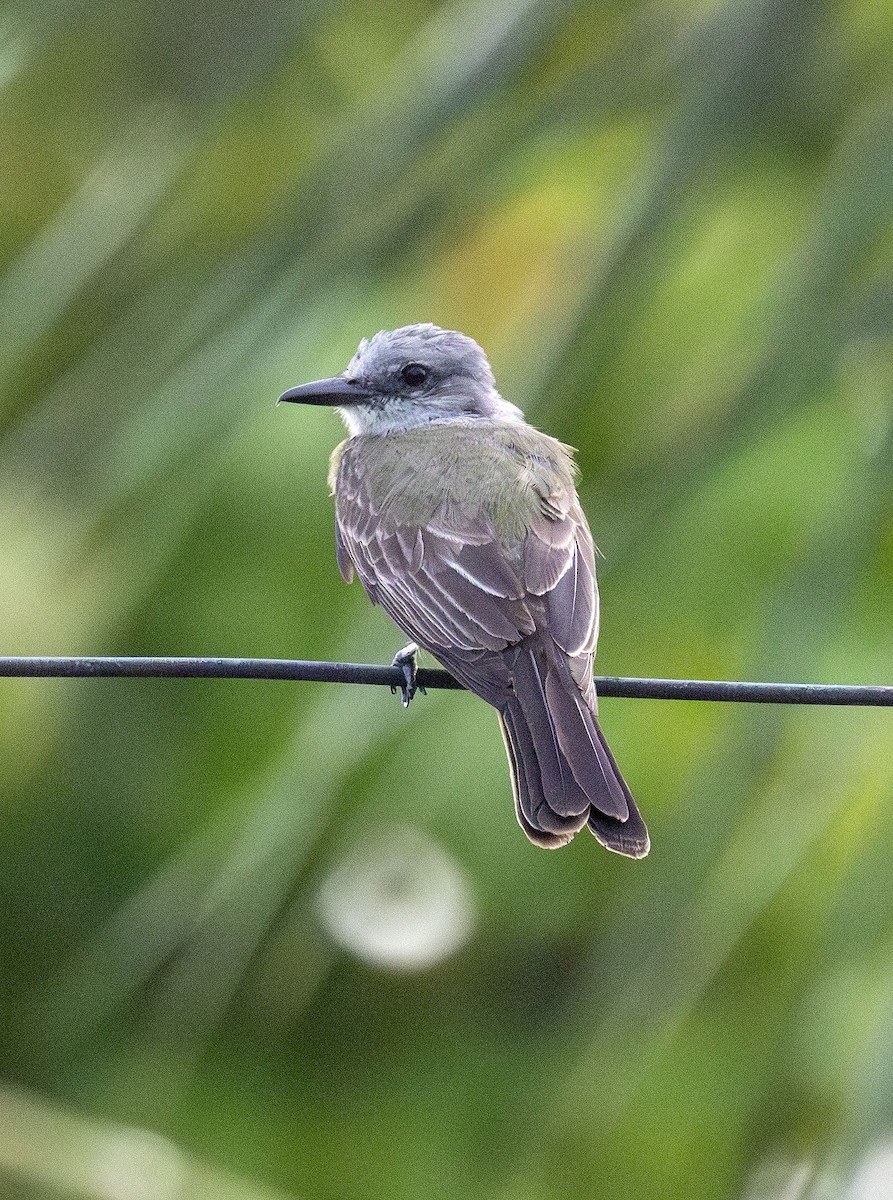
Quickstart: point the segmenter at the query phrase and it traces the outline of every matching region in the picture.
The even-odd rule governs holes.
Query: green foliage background
[[[283,387],[341,370],[361,335],[418,319],[463,329],[487,347],[503,390],[534,422],[579,447],[584,503],[603,553],[600,673],[893,683],[893,10],[885,0],[683,0],[238,3],[234,0],[20,0],[3,13],[0,58],[0,624],[3,653],[215,654],[388,661],[400,636],[336,571],[325,461],[341,430],[331,412],[273,408]],[[380,689],[242,682],[15,681],[0,686],[0,1192],[11,1197],[472,1199],[863,1196],[893,1128],[893,726],[888,712],[604,701],[604,725],[650,825],[655,849],[643,864],[615,859],[583,835],[561,854],[534,851],[516,828],[496,719],[472,696],[439,692],[403,711]],[[366,964],[331,940],[317,916],[319,883],[342,854],[392,825],[410,825],[448,852],[474,898],[474,936],[441,964],[411,973]]]

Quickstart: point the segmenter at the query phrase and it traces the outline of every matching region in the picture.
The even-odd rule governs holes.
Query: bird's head
[[[362,342],[342,375],[294,387],[282,395],[279,400],[337,407],[351,434],[396,432],[433,423],[467,422],[482,418],[510,421],[523,420],[520,410],[499,395],[487,357],[475,341],[460,333],[429,324],[418,324],[381,332]]]

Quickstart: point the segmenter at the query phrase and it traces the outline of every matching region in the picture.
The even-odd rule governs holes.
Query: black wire
[[[295,660],[234,658],[101,657],[0,657],[0,677],[153,677],[255,679],[330,682],[400,686],[404,677],[400,669],[392,666]],[[641,678],[596,677],[596,688],[601,696],[633,698],[827,705],[893,706],[893,686],[682,680]],[[419,668],[417,682],[425,688],[461,689],[461,685],[444,670]]]

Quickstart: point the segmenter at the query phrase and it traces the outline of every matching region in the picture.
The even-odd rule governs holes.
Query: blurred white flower
[[[335,864],[320,886],[317,903],[322,924],[335,942],[367,962],[396,969],[415,970],[431,966],[457,951],[469,937],[473,922],[473,904],[463,870],[451,855],[419,830],[397,825],[357,844]]]

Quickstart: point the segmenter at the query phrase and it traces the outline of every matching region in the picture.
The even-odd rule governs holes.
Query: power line
[[[214,678],[326,682],[381,685],[400,687],[404,675],[393,666],[280,659],[167,657],[0,657],[0,677],[38,677],[42,678],[105,677]],[[893,706],[893,686],[687,680],[596,676],[597,693],[605,697],[825,705]],[[461,689],[461,685],[443,669],[419,668],[418,683],[425,688]]]

